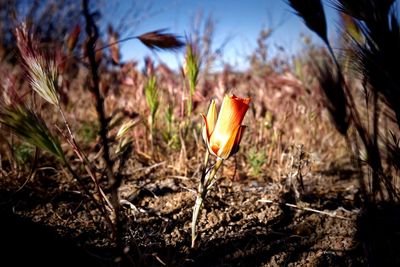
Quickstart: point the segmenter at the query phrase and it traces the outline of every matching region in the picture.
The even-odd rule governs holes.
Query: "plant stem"
[[[100,79],[98,71],[98,64],[95,57],[95,45],[98,38],[98,29],[89,10],[88,4],[89,0],[83,0],[83,11],[86,21],[86,31],[89,38],[86,45],[87,53],[90,65],[91,77],[92,80],[91,89],[96,101],[96,109],[100,125],[100,129],[99,134],[102,142],[103,150],[103,156],[106,166],[106,171],[109,181],[111,185],[115,182],[114,176],[112,172],[112,162],[110,156],[109,147],[109,143],[107,135],[108,131],[108,124],[105,113],[104,106],[104,100],[99,87]]]
[[[209,158],[209,154],[210,154],[208,149],[206,149],[206,153],[204,161],[204,168],[206,168],[208,163]]]
[[[64,123],[68,132],[70,137],[74,142],[75,144],[75,138],[72,132],[65,115],[60,105],[58,105],[58,108],[61,115]]]
[[[187,104],[187,117],[190,117],[191,116],[192,106],[192,95],[189,91],[188,95]]]
[[[209,152],[207,148],[204,160],[204,165],[202,167],[202,172],[198,188],[198,192],[202,192],[204,185],[205,177],[207,173],[207,167],[209,159]]]
[[[107,136],[108,132],[108,123],[105,112],[104,105],[104,99],[100,91],[100,77],[98,71],[99,66],[96,60],[95,51],[95,45],[99,36],[98,29],[94,21],[93,16],[89,9],[89,0],[82,0],[83,12],[86,23],[86,32],[88,36],[88,40],[86,44],[86,49],[89,61],[91,74],[91,89],[96,101],[96,109],[100,126],[99,134],[102,142],[103,152],[103,157],[106,167],[106,173],[109,183],[111,194],[111,203],[114,209],[116,233],[114,237],[118,248],[123,252],[122,228],[120,216],[121,214],[121,209],[119,201],[118,190],[121,183],[122,176],[116,177],[113,172],[113,162],[110,157],[110,152],[109,141]]]
[[[151,149],[153,157],[154,155],[154,118],[152,114],[150,115],[149,116],[149,121],[150,135]]]
[[[193,211],[192,220],[192,225],[191,229],[192,233],[191,242],[191,247],[194,248],[196,239],[197,238],[196,227],[198,216],[200,209],[202,205],[206,190],[202,190],[204,191],[202,193],[197,195]]]
[[[94,202],[98,207],[101,213],[105,219],[113,234],[114,236],[116,231],[111,219],[108,214],[106,208],[108,204],[110,208],[110,204],[104,193],[100,187],[99,186],[96,180],[94,178],[95,187],[99,196],[96,196],[95,192],[93,195],[87,187],[87,184],[84,183],[79,175],[73,170],[71,166],[65,158],[63,161],[64,164],[72,175],[78,182],[81,186],[82,188],[89,197],[91,197]],[[92,179],[93,179],[93,176],[91,175]]]
[[[207,195],[208,191],[213,183],[214,178],[217,172],[222,165],[223,161],[223,159],[217,159],[217,161],[212,169],[208,172],[207,172],[206,168],[208,160],[209,154],[208,150],[207,153],[205,157],[205,166],[203,169],[201,181],[200,181],[195,203],[193,210],[192,221],[192,225],[191,229],[192,233],[191,242],[191,247],[194,248],[197,235],[196,231],[196,227],[199,213],[200,212],[203,201]]]
[[[207,187],[212,183],[215,176],[218,170],[222,165],[224,159],[218,158],[213,168],[209,174],[210,175],[207,175],[204,183],[205,187]]]

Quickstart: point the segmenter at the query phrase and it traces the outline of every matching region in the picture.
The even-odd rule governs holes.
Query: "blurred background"
[[[253,52],[257,47],[257,42],[262,42],[268,49],[267,61],[275,57],[289,57],[304,50],[305,42],[313,42],[320,45],[320,40],[314,36],[288,6],[285,1],[265,0],[256,0],[247,2],[239,1],[193,1],[176,0],[172,1],[162,0],[150,1],[96,1],[95,5],[98,12],[97,18],[99,22],[100,32],[103,36],[107,34],[107,27],[112,26],[118,33],[121,39],[157,29],[166,29],[179,35],[184,38],[209,32],[209,49],[217,52],[215,60],[211,66],[213,71],[221,70],[226,63],[236,70],[244,70],[250,66]],[[60,37],[72,29],[82,19],[80,15],[80,3],[76,1],[34,1],[21,0],[17,1],[1,1],[1,32],[2,40],[6,43],[12,39],[10,28],[17,21],[24,21],[27,16],[44,37],[55,36],[54,31],[58,31]],[[120,43],[121,61],[136,60],[143,64],[142,59],[147,55],[154,56],[156,61],[163,62],[176,71],[182,60],[182,56],[172,53],[164,53],[152,55],[145,46],[134,41]],[[328,31],[330,39],[335,40],[337,36],[336,26],[340,23],[336,9],[327,1],[325,9],[329,27]]]

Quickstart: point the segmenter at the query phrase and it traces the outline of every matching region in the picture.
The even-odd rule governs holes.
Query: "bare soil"
[[[193,178],[172,175],[165,164],[154,168],[143,166],[126,177],[120,192],[124,200],[125,242],[130,246],[126,253],[137,266],[367,266],[399,266],[400,245],[399,228],[400,222],[398,208],[384,205],[372,211],[362,211],[355,172],[350,168],[345,168],[315,172],[305,180],[301,201],[296,201],[292,192],[267,177],[261,178],[242,177],[238,179],[221,178],[218,184],[210,193],[200,214],[199,227],[200,234],[196,248],[190,249],[190,235],[191,215],[195,197],[191,189],[196,188],[196,174]],[[9,175],[0,179],[1,220],[0,235],[2,266],[19,266],[27,264],[34,266],[128,266],[127,260],[115,264],[115,250],[109,240],[107,226],[93,203],[81,192],[76,182],[65,173],[43,167],[23,188],[17,191],[26,178]],[[312,208],[320,212],[310,211],[305,208]],[[294,203],[298,208],[286,206]],[[270,200],[271,204],[259,200]]]

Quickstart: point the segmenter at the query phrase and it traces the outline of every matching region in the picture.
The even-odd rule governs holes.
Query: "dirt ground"
[[[120,192],[124,200],[125,224],[125,241],[131,249],[127,253],[138,266],[367,266],[399,266],[399,233],[397,227],[400,223],[398,207],[387,207],[371,212],[361,212],[356,176],[352,169],[326,170],[314,173],[306,178],[301,202],[297,202],[290,191],[268,178],[221,179],[216,187],[210,192],[200,216],[199,227],[200,235],[196,248],[190,249],[190,226],[192,209],[195,197],[190,189],[196,187],[196,178],[176,176],[170,174],[165,164],[152,168],[144,166],[126,177]],[[7,176],[0,179],[1,217],[1,257],[6,264],[1,266],[19,266],[28,263],[32,266],[120,266],[127,263],[114,263],[114,251],[110,246],[106,225],[91,201],[84,196],[75,182],[65,173],[43,167],[23,188],[17,191],[26,178]],[[296,204],[298,208],[285,205]],[[307,207],[321,212],[309,211]],[[261,200],[270,200],[271,204]]]

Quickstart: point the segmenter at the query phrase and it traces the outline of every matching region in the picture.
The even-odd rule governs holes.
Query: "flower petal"
[[[241,140],[244,132],[247,126],[241,125],[243,126],[240,126],[235,140],[234,145],[229,156],[229,157],[233,155],[238,152]]]
[[[230,142],[235,142],[236,135],[239,128],[241,124],[249,106],[250,98],[239,98],[233,95],[229,96],[226,95],[223,100],[222,104],[215,127],[209,138],[209,142],[211,147],[215,149],[217,147],[226,151],[224,147],[225,144],[230,144]],[[233,148],[229,147],[229,152]]]
[[[203,131],[202,129],[202,134],[203,140],[206,142],[204,143],[208,143],[209,129],[208,123],[207,121],[207,117],[202,113],[199,114],[202,116],[204,122]]]
[[[220,145],[218,150],[216,154],[219,158],[223,159],[227,159],[231,154],[231,152],[235,144],[235,141],[240,128],[242,128],[239,126],[233,131],[229,139],[226,140],[226,143]],[[212,151],[214,152],[216,144],[211,144]]]
[[[208,140],[214,130],[217,119],[216,105],[215,100],[212,100],[209,107],[207,115],[207,117],[204,116],[204,114],[201,114],[204,120],[205,124],[203,128],[202,134],[205,141]]]

